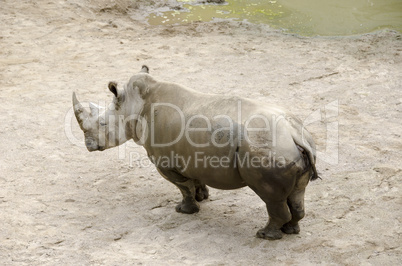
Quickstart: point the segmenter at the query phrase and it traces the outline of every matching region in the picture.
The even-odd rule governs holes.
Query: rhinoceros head
[[[137,97],[133,97],[132,93],[127,94],[127,87],[133,92],[132,82],[128,84],[124,89],[118,89],[116,82],[109,82],[108,89],[114,94],[113,101],[106,109],[92,103],[89,104],[90,112],[86,111],[78,100],[75,93],[73,93],[73,105],[75,116],[80,127],[83,131],[85,136],[85,142],[86,146],[89,151],[100,151],[120,145],[132,137],[133,126],[131,124],[135,119],[141,103],[136,103],[135,101]],[[143,66],[140,73],[148,73],[148,67]]]

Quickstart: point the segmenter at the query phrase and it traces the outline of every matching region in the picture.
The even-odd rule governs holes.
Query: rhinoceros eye
[[[106,126],[107,124],[103,122],[100,122],[100,126]]]

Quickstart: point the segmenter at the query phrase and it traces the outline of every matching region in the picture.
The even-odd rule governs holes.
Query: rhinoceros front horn
[[[87,129],[85,126],[84,122],[88,119],[89,115],[89,113],[85,110],[81,104],[77,99],[75,92],[73,92],[72,98],[73,102],[73,106],[76,119],[79,124],[81,129],[83,130]]]

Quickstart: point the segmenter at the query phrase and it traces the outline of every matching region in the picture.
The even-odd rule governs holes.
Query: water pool
[[[184,2],[181,9],[155,13],[149,15],[148,21],[151,25],[170,24],[181,24],[190,23],[194,21],[210,21],[215,18],[219,18],[239,20],[246,20],[252,23],[262,23],[270,25],[274,28],[283,29],[287,32],[294,33],[306,36],[313,36],[317,35],[326,36],[334,36],[351,35],[372,32],[380,29],[387,28],[402,31],[402,0],[339,0],[335,1],[331,0],[280,0],[265,1],[255,0],[228,0],[223,4],[199,4],[195,1],[187,0],[178,0],[178,2]]]

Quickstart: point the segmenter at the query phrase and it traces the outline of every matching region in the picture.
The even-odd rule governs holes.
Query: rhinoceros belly
[[[162,148],[148,147],[147,149],[149,157],[156,167],[160,169],[175,171],[177,173],[187,178],[199,180],[201,182],[211,187],[219,189],[236,189],[246,185],[238,173],[235,156],[236,156],[236,152],[231,147],[221,148],[211,147],[195,148],[189,145],[182,145],[178,144]]]

